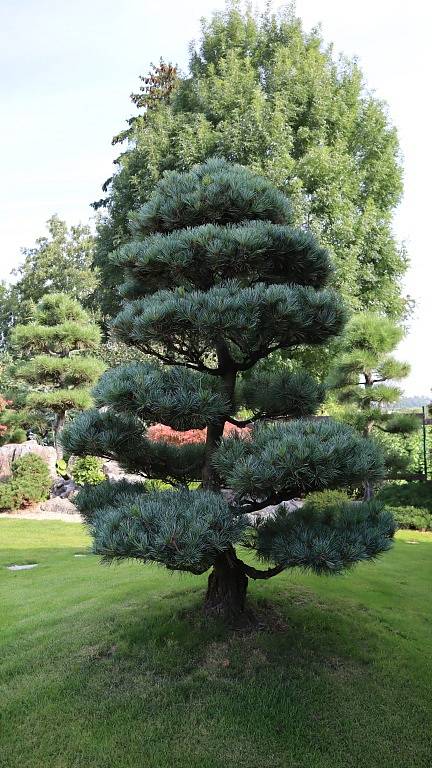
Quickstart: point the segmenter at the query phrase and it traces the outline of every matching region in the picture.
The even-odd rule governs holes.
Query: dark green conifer
[[[333,389],[336,399],[342,406],[346,406],[341,415],[344,420],[354,426],[364,436],[374,435],[379,438],[380,434],[407,436],[420,428],[420,423],[414,414],[397,412],[392,412],[392,407],[400,398],[403,391],[395,384],[407,377],[410,371],[409,365],[396,359],[392,353],[403,337],[403,329],[392,320],[384,316],[374,313],[363,312],[353,316],[346,326],[337,357],[327,381],[328,386]],[[401,457],[388,449],[386,458],[389,471],[393,474],[406,468]],[[372,491],[369,487],[367,495]]]
[[[249,514],[311,491],[382,477],[383,466],[376,446],[345,425],[311,418],[323,397],[323,388],[305,372],[264,372],[258,364],[274,350],[290,350],[299,345],[318,345],[342,331],[345,311],[336,293],[325,286],[332,269],[327,254],[309,234],[292,228],[289,201],[269,183],[245,168],[215,158],[185,173],[170,172],[159,182],[149,200],[133,218],[134,239],[115,254],[113,262],[126,271],[123,287],[124,307],[113,323],[116,337],[149,356],[147,363],[135,362],[105,372],[94,391],[97,408],[78,416],[66,429],[63,440],[69,452],[116,458],[127,470],[170,483],[174,490],[146,492],[145,484],[88,488],[77,501],[92,529],[95,551],[108,560],[132,557],[162,563],[168,568],[200,574],[212,568],[206,601],[208,610],[230,616],[243,611],[248,578],[268,578],[289,567],[300,566],[322,573],[334,573],[388,549],[394,530],[392,519],[376,505],[349,505],[317,517],[279,507],[278,514],[257,526],[251,536]],[[174,445],[150,440],[146,429],[155,422],[181,430],[207,427],[206,445]],[[234,545],[243,542],[252,547],[270,567],[261,571],[238,558]],[[251,428],[244,437],[223,437],[225,423]],[[201,484],[196,490],[189,489],[194,480]],[[243,373],[255,368],[251,376],[242,378]],[[248,418],[236,418],[242,409]]]
[[[54,293],[43,297],[36,306],[31,323],[15,326],[11,333],[11,342],[18,355],[23,359],[16,367],[16,376],[26,382],[31,387],[26,398],[26,405],[37,412],[46,412],[54,416],[53,424],[54,440],[58,456],[62,458],[62,447],[58,437],[63,428],[68,411],[88,409],[93,404],[89,387],[99,378],[105,367],[99,359],[86,353],[97,350],[100,343],[100,330],[77,300],[65,294]]]

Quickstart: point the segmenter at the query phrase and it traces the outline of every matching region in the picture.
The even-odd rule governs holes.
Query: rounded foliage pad
[[[163,564],[170,569],[203,573],[212,565],[218,554],[228,549],[232,542],[238,541],[245,527],[245,522],[235,517],[221,495],[210,491],[194,490],[152,492],[148,494],[128,494],[124,497],[122,506],[105,507],[94,514],[91,521],[91,529],[94,539],[94,551],[106,560],[131,557],[148,562],[155,561]]]

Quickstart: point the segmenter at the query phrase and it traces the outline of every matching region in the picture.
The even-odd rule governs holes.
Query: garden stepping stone
[[[6,566],[8,570],[13,571],[29,570],[35,568],[39,564],[35,563],[33,564],[27,564],[19,565],[15,564],[7,566]]]

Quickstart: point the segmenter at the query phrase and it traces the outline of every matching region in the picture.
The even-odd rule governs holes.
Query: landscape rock
[[[106,478],[111,482],[117,482],[120,480],[125,480],[129,482],[142,482],[146,479],[142,475],[134,474],[129,474],[123,470],[117,462],[113,460],[105,460],[102,466],[102,470]]]
[[[40,445],[36,440],[29,440],[22,443],[10,443],[0,447],[0,481],[8,479],[12,474],[12,463],[17,459],[25,455],[32,453],[41,457],[46,463],[49,469],[50,474],[53,480],[57,479],[56,464],[57,458],[55,449],[53,447]]]
[[[265,507],[258,511],[250,513],[247,516],[248,521],[252,524],[270,517],[274,516],[278,508],[282,506],[289,512],[293,512],[297,509],[303,506],[303,500],[298,498],[282,501],[279,505],[272,505]],[[227,502],[229,504],[234,502],[236,496],[235,492],[228,488],[222,489],[222,494]]]
[[[78,514],[78,510],[74,504],[70,500],[66,498],[57,497],[53,497],[43,502],[39,506],[39,510],[46,513],[64,515],[74,515]]]
[[[79,488],[76,484],[72,478],[68,478],[58,477],[54,482],[52,489],[52,497],[58,497],[64,499],[73,498],[76,494]]]

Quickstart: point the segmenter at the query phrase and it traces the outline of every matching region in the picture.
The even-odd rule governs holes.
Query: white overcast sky
[[[44,223],[54,211],[70,223],[86,222],[92,214],[89,203],[101,196],[100,185],[111,174],[114,151],[109,142],[133,110],[128,95],[136,88],[138,79],[161,55],[186,70],[189,40],[199,37],[199,18],[224,7],[224,0],[122,0],[0,0],[1,160],[0,211],[1,277],[7,278],[11,269],[20,262],[20,247],[32,245],[36,237],[44,233]],[[406,394],[428,395],[432,384],[431,344],[432,314],[432,286],[429,247],[431,162],[430,97],[431,70],[429,49],[432,14],[431,0],[361,0],[297,0],[297,11],[307,29],[321,21],[325,40],[334,43],[336,51],[358,57],[370,88],[388,102],[391,117],[398,129],[405,166],[405,195],[394,224],[399,239],[406,241],[412,261],[405,288],[417,301],[416,311],[407,337],[398,353],[412,364],[412,373],[405,386]],[[283,4],[275,1],[274,9]]]

